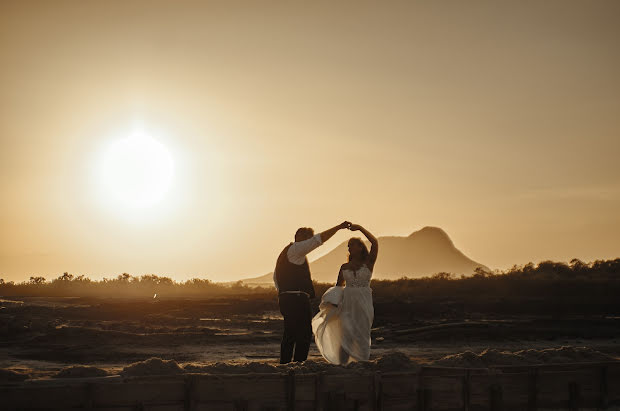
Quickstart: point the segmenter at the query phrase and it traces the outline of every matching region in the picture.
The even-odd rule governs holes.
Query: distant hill
[[[415,278],[434,274],[440,272],[447,272],[457,274],[472,274],[477,267],[488,270],[487,267],[470,259],[455,247],[451,239],[442,229],[435,227],[426,227],[406,237],[388,236],[379,238],[379,255],[374,270],[373,278],[382,279],[397,279],[403,277]],[[346,260],[348,252],[346,240],[329,253],[310,263],[311,270],[313,279],[322,282],[335,282],[337,277],[339,268]],[[259,284],[272,283],[273,272],[261,276],[242,280],[247,284]],[[351,233],[363,236],[362,233]]]

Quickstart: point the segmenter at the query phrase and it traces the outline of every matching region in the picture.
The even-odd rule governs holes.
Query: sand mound
[[[515,353],[505,352],[499,351],[495,349],[487,349],[478,354],[470,351],[446,356],[429,364],[430,365],[453,367],[486,368],[491,365],[521,365],[534,364],[537,362],[533,362]]]
[[[242,363],[228,362],[225,363],[221,362],[203,365],[199,364],[188,364],[183,367],[186,372],[196,372],[217,373],[238,374],[251,372],[258,373],[287,373],[292,371],[297,374],[302,374],[322,372],[329,373],[360,373],[376,371],[396,371],[413,370],[419,368],[419,364],[413,361],[406,355],[400,352],[396,351],[382,356],[377,359],[371,361],[353,362],[344,366],[331,364],[323,360],[308,360],[300,363],[294,362],[287,364],[273,364],[261,362],[246,362]]]
[[[580,347],[564,346],[560,346],[562,347],[539,350],[530,349],[515,352],[533,361],[538,361],[546,363],[588,362],[607,361],[617,360],[615,358],[609,355],[585,346]]]
[[[23,381],[31,377],[27,374],[25,374],[19,373],[9,369],[0,369],[0,382],[16,382]]]
[[[486,349],[479,354],[470,351],[446,356],[431,363],[433,365],[453,367],[461,367],[484,368],[495,365],[526,365],[560,363],[581,362],[611,361],[615,360],[613,357],[588,347],[579,347],[564,346],[557,348],[550,348],[541,350],[533,349],[522,350],[513,352],[501,351],[494,349]]]
[[[289,372],[291,371],[297,374],[325,372],[329,373],[334,372],[343,372],[352,371],[352,365],[342,366],[331,364],[323,360],[308,360],[300,363],[294,362],[288,364],[278,365],[282,372]]]
[[[189,363],[184,365],[183,368],[184,372],[199,373],[230,374],[259,373],[277,373],[282,371],[277,366],[262,362],[217,362],[210,364],[201,364]]]
[[[187,364],[182,368],[187,372],[209,373],[218,374],[234,374],[257,373],[268,373],[285,374],[291,371],[302,374],[305,373],[328,372],[331,370],[340,370],[340,372],[351,368],[350,366],[344,367],[333,365],[323,361],[309,360],[301,363],[295,363],[283,364],[259,362],[219,362],[207,364],[195,364],[193,363]]]
[[[323,360],[310,360],[300,363],[293,362],[288,364],[283,364],[260,362],[220,362],[203,364],[199,363],[187,363],[181,367],[173,360],[163,360],[159,358],[151,358],[147,360],[131,364],[122,370],[121,375],[126,376],[167,375],[185,373],[234,374],[259,373],[266,373],[285,374],[291,372],[301,374],[322,372],[331,373],[359,373],[377,371],[396,371],[417,369],[419,365],[403,353],[395,351],[371,361],[354,362],[344,366],[331,364]]]
[[[170,375],[189,373],[230,374],[265,373],[284,374],[292,371],[297,374],[302,374],[322,372],[329,373],[349,373],[417,371],[421,365],[402,352],[392,351],[370,361],[354,362],[344,366],[331,364],[323,360],[310,360],[300,363],[281,364],[262,362],[220,362],[203,364],[199,363],[187,363],[181,367],[176,361],[153,358],[128,365],[120,373],[124,376]],[[423,365],[454,367],[485,368],[498,365],[530,365],[552,363],[612,361],[616,358],[587,347],[579,347],[563,346],[558,348],[550,348],[541,350],[531,349],[512,352],[488,348],[479,353],[468,351],[446,356],[438,360]],[[60,372],[58,376],[65,371],[70,374],[75,367],[70,367]],[[96,372],[97,368],[93,367],[80,367],[80,369],[93,368],[88,372]]]
[[[61,370],[55,375],[52,377],[57,378],[73,378],[94,377],[98,377],[107,376],[108,372],[103,369],[91,366],[75,365],[77,366],[73,366],[67,367]]]
[[[125,377],[132,376],[161,375],[169,375],[180,374],[184,372],[175,360],[163,360],[160,358],[154,357],[143,361],[133,363],[123,368],[120,374]]]
[[[401,352],[397,351],[393,351],[384,355],[373,361],[375,370],[384,372],[395,371],[409,371],[418,369],[421,365],[412,360],[405,354]]]
[[[297,373],[314,373],[318,372],[333,373],[362,373],[379,371],[383,372],[394,371],[410,371],[418,369],[420,365],[412,360],[405,354],[397,351],[393,351],[373,360],[369,361],[353,362],[343,366],[331,364],[323,360],[310,360],[300,363],[292,363],[278,366],[279,369],[287,371],[291,370]]]

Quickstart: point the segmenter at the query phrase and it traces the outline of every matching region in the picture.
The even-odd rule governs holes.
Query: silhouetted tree
[[[127,273],[122,273],[124,274],[118,275],[117,280],[123,282],[128,282],[132,277],[131,275]]]
[[[453,277],[454,276],[450,273],[444,272],[440,272],[431,276],[431,279],[436,280],[451,280]]]
[[[40,276],[31,276],[28,283],[36,285],[44,284],[46,281],[46,279],[44,277]]]
[[[56,279],[60,281],[70,281],[72,280],[74,276],[73,275],[68,273],[67,271],[60,276]]]

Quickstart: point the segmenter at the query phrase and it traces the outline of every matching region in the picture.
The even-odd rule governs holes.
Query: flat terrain
[[[182,299],[142,299],[31,297],[0,299],[0,367],[29,374],[33,377],[48,377],[68,366],[79,364],[90,365],[116,373],[128,364],[154,357],[174,360],[179,363],[196,363],[203,364],[224,361],[244,362],[253,361],[276,363],[279,355],[279,343],[283,324],[275,298],[259,295],[236,298]],[[432,310],[421,311],[415,303],[376,300],[375,305],[375,320],[372,336],[371,360],[397,349],[419,363],[440,362],[444,357],[468,351],[479,353],[486,349],[512,352],[529,349],[541,350],[566,346],[583,348],[620,358],[620,317],[609,315],[493,315],[467,310],[459,303],[443,303]],[[316,345],[312,344],[309,358],[321,361]],[[465,357],[458,357],[461,365],[467,366]],[[588,356],[576,360],[588,361]]]

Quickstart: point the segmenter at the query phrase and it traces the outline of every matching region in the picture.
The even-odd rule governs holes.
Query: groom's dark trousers
[[[284,331],[281,343],[280,363],[288,363],[292,359],[297,362],[305,361],[307,358],[312,337],[312,330],[311,326],[312,314],[309,298],[307,293],[284,293],[279,295],[279,303],[280,311],[284,318]]]
[[[307,259],[301,264],[294,264],[289,261],[287,255],[291,243],[283,250],[278,258],[274,272],[274,278],[278,291],[279,307],[284,319],[284,330],[281,345],[280,363],[287,363],[293,360],[299,362],[306,361],[312,337],[312,315],[310,299],[316,297],[310,273],[309,265]]]

